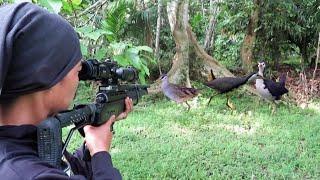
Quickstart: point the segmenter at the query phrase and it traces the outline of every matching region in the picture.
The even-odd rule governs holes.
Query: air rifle
[[[113,115],[119,115],[120,113],[125,111],[125,98],[129,97],[133,100],[133,104],[136,105],[143,95],[147,94],[148,85],[140,85],[131,82],[138,80],[136,70],[133,68],[127,68],[119,67],[117,63],[113,61],[107,60],[103,62],[99,62],[96,60],[93,59],[82,62],[82,69],[79,74],[79,78],[84,81],[91,80],[100,82],[100,85],[96,94],[95,102],[89,104],[79,105],[70,110],[61,112],[54,116],[48,118],[38,125],[38,153],[40,158],[44,161],[58,168],[62,169],[62,161],[61,159],[63,154],[66,149],[74,131],[77,130],[84,136],[82,128],[87,125],[99,126],[103,124]],[[75,125],[70,131],[64,143],[62,140],[62,128],[66,127],[71,125]]]

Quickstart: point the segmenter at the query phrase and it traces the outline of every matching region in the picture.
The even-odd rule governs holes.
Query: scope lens
[[[84,61],[80,62],[82,63],[82,68],[80,72],[79,73],[79,79],[82,80],[90,80],[92,76],[92,71],[93,67],[91,62],[88,60],[89,61]]]
[[[135,69],[131,68],[118,68],[116,71],[117,76],[122,80],[125,81],[134,81],[137,77]]]

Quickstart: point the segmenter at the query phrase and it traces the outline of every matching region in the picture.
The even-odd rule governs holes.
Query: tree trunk
[[[219,2],[219,0],[210,0],[210,16],[209,27],[207,29],[205,38],[204,47],[205,51],[209,54],[212,54],[210,53],[213,49],[213,46],[215,30],[215,26],[217,21],[216,22],[216,17],[218,13],[219,9],[216,5],[215,7],[214,4],[215,2]]]
[[[303,37],[301,45],[299,47],[301,54],[301,65],[303,70],[305,66],[305,65],[308,61],[308,56],[309,58],[308,53],[307,46],[306,37]]]
[[[318,66],[320,55],[320,31],[318,37],[318,38],[317,53],[315,54],[317,54],[315,62],[315,67],[312,78],[314,80],[316,78],[316,74]]]
[[[146,31],[145,29],[146,33],[146,43],[149,47],[153,47],[153,37],[151,25],[149,20],[148,19],[146,26]]]
[[[176,53],[174,57],[172,67],[168,73],[169,78],[172,83],[183,84],[189,87],[191,86],[189,76],[189,43],[187,30],[188,20],[188,0],[175,0],[168,3],[167,7],[169,22],[172,34],[176,44]]]
[[[255,9],[254,10],[249,20],[248,26],[247,27],[247,31],[241,47],[240,54],[242,61],[242,65],[243,69],[247,72],[251,72],[252,70],[252,65],[253,53],[254,43],[256,38],[256,34],[255,29],[257,28],[259,19],[260,0],[254,0]]]
[[[224,67],[217,61],[211,56],[207,54],[203,48],[201,47],[196,38],[196,37],[192,31],[192,30],[189,24],[187,30],[188,33],[190,44],[192,47],[193,52],[195,52],[196,56],[199,58],[198,61],[194,61],[190,62],[194,65],[196,64],[192,70],[195,74],[191,73],[196,76],[193,77],[198,77],[194,80],[200,80],[204,78],[202,77],[207,77],[211,69],[216,77],[227,76],[231,77],[234,76],[231,72]]]
[[[204,4],[204,0],[200,0],[201,6],[202,14],[203,18],[205,15]]]
[[[197,80],[202,82],[206,82],[211,70],[213,71],[214,76],[219,77],[233,77],[234,75],[211,56],[207,54],[203,48],[198,42],[188,22],[188,6],[187,2],[183,1],[174,1],[170,3],[169,2],[167,7],[169,20],[170,25],[176,45],[176,53],[173,60],[173,65],[168,74],[170,82],[177,84],[182,84],[190,86],[189,73],[192,74],[193,80]],[[150,93],[155,93],[160,91],[159,84],[160,80],[154,83],[149,90]],[[254,88],[246,87],[250,92],[255,93]],[[189,59],[189,55],[196,55],[193,57]]]
[[[159,42],[160,38],[161,22],[162,16],[161,14],[163,5],[162,4],[162,0],[158,0],[158,8],[157,15],[158,13],[157,23],[156,32],[155,49],[155,56],[157,60],[159,69],[159,73],[162,74],[162,73],[159,60]]]

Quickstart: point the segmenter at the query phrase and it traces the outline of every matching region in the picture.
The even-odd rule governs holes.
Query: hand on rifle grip
[[[131,98],[127,97],[126,96],[125,103],[125,111],[118,115],[119,116],[115,119],[118,120],[125,119],[127,117],[128,113],[132,111],[133,107],[133,102]]]
[[[92,156],[96,153],[102,151],[109,151],[111,144],[113,132],[113,125],[116,120],[124,119],[127,117],[128,113],[132,111],[133,105],[132,99],[131,99],[127,97],[125,100],[125,105],[126,107],[124,112],[122,112],[116,119],[115,115],[111,116],[112,117],[100,126],[96,127],[89,125],[85,126],[84,128],[86,145],[90,152],[91,157]]]
[[[112,138],[111,125],[115,122],[116,118],[114,114],[108,121],[100,126],[95,127],[95,126],[88,125],[84,127],[86,145],[90,152],[91,156],[92,156],[96,153],[102,151],[109,151],[111,144]]]

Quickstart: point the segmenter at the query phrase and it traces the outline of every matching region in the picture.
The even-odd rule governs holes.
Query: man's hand
[[[133,103],[131,98],[127,97],[125,100],[125,103],[126,107],[125,111],[118,115],[119,116],[115,119],[118,120],[125,119],[127,117],[128,113],[132,111],[133,107]]]
[[[92,156],[96,153],[102,151],[109,151],[111,144],[113,134],[111,131],[111,127],[113,123],[117,120],[125,119],[127,117],[128,113],[132,111],[133,107],[133,103],[131,99],[127,97],[125,100],[126,109],[116,118],[114,114],[108,121],[102,125],[97,127],[96,127],[89,125],[85,126],[84,128],[86,145],[90,152],[91,156]]]

